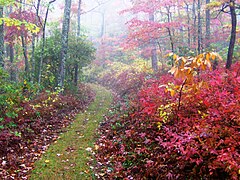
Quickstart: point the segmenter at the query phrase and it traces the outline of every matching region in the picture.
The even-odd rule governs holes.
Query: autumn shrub
[[[14,111],[14,107],[19,104],[21,91],[20,90],[16,88],[16,84],[12,84],[7,81],[8,76],[6,72],[4,70],[0,69],[0,118],[4,118],[5,116],[14,117],[16,116],[16,113]]]
[[[110,88],[119,95],[119,97],[126,97],[130,95],[134,95],[137,90],[141,87],[145,80],[151,76],[152,72],[149,62],[141,59],[137,59],[131,64],[130,65],[119,62],[113,62],[106,65],[106,70],[99,74],[98,81],[98,82],[107,87]]]
[[[79,91],[76,95],[70,94],[63,94],[58,90],[53,92],[49,91],[44,91],[40,93],[34,98],[29,100],[25,99],[21,100],[19,104],[19,110],[17,114],[14,118],[5,117],[0,123],[1,127],[0,132],[0,162],[5,165],[2,166],[5,177],[19,169],[32,166],[32,164],[36,159],[46,148],[52,141],[56,140],[58,133],[62,131],[62,129],[71,123],[78,112],[83,111],[94,98],[95,94],[88,86],[80,84],[79,87]],[[4,175],[0,173],[0,178]],[[20,171],[19,173],[24,173],[24,171]],[[20,166],[24,163],[24,167]],[[24,155],[24,161],[22,158]]]
[[[98,178],[123,179],[207,179],[239,179],[240,175],[240,143],[239,129],[240,125],[240,74],[239,63],[236,63],[230,72],[222,68],[212,71],[200,72],[194,80],[196,84],[202,82],[197,88],[190,88],[190,84],[183,88],[183,81],[170,75],[165,75],[156,80],[152,78],[143,83],[142,88],[136,92],[137,96],[130,103],[129,101],[131,112],[127,114],[122,112],[117,115],[109,116],[107,121],[100,128],[100,137],[97,143],[98,147],[96,157],[97,161],[96,170]],[[177,87],[178,91],[173,91]]]
[[[18,113],[21,109],[20,104],[23,100],[27,101],[34,97],[38,89],[39,89],[37,85],[26,81],[17,83],[18,82],[13,82],[9,81],[9,77],[6,71],[0,69],[0,118],[4,119],[4,118],[8,117],[9,119],[14,118],[18,116]]]

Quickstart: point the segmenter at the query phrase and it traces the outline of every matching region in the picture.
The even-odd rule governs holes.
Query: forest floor
[[[59,179],[57,180],[66,179],[90,179],[93,175],[91,170],[91,166],[87,163],[93,159],[93,152],[94,148],[95,136],[96,129],[101,121],[102,121],[110,106],[112,101],[111,93],[104,88],[94,85],[92,86],[96,92],[96,96],[95,100],[84,113],[79,114],[76,119],[71,126],[67,127],[59,137],[49,148],[43,155],[42,158],[35,163],[30,179]]]

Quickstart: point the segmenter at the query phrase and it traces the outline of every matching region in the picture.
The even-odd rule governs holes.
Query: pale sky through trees
[[[124,9],[128,8],[130,4],[127,0],[82,0],[82,7],[83,13],[81,17],[81,24],[83,29],[86,30],[90,38],[95,38],[100,36],[101,35],[103,19],[104,17],[104,25],[103,34],[105,35],[109,35],[113,34],[120,33],[126,29],[125,22],[126,24],[127,15],[119,15],[119,12]],[[58,21],[62,18],[63,6],[64,0],[59,0],[54,3],[54,7],[52,11],[49,14],[50,17],[49,20],[53,21],[57,20]],[[73,6],[76,5],[78,0],[75,0],[72,2]]]

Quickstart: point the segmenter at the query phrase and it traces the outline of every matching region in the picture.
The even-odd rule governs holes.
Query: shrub
[[[100,128],[100,137],[97,143],[98,148],[96,156],[98,164],[96,172],[100,178],[112,178],[143,179],[143,178],[152,179],[239,179],[240,167],[239,151],[240,147],[240,138],[239,134],[240,120],[240,76],[239,62],[233,66],[232,71],[227,71],[223,69],[201,73],[195,81],[203,80],[202,86],[197,89],[187,87],[174,92],[172,91],[177,86],[181,87],[182,81],[174,78],[170,75],[165,75],[158,79],[150,79],[143,84],[134,99],[129,102],[129,113],[121,112],[107,118]],[[182,99],[179,106],[179,98]]]

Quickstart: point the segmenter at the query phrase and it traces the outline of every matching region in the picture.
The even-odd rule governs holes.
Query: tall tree
[[[227,69],[230,69],[232,64],[233,54],[236,38],[236,32],[237,20],[236,13],[235,0],[230,0],[229,4],[231,17],[231,26],[232,24],[231,33],[229,45],[228,50],[228,52],[226,66]]]
[[[41,57],[39,65],[38,75],[37,76],[38,84],[42,83],[41,82],[42,71],[43,59],[43,55],[45,46],[46,34],[45,36],[46,32],[46,25],[48,17],[49,9],[51,4],[55,2],[57,0],[52,0],[50,1],[49,1],[45,15],[45,17],[42,29],[43,33],[42,34],[42,46],[41,53]]]
[[[34,34],[33,33],[32,42],[32,53],[31,57],[32,73],[32,78],[34,77],[35,69],[35,61],[34,57],[35,51],[35,46],[36,36],[38,35]],[[40,21],[39,17],[39,13],[40,5],[41,0],[37,0],[36,12],[35,23],[35,24],[39,24],[39,19]]]
[[[171,27],[167,27],[166,26],[167,30],[168,33],[171,46],[171,50],[173,54],[175,52],[174,47],[173,35],[171,31]],[[168,23],[171,23],[171,16],[170,7],[168,6],[166,6],[167,15]],[[172,58],[171,64],[173,67],[174,63],[173,60]]]
[[[157,47],[156,39],[152,38],[150,40],[151,49],[151,53],[152,67],[154,71],[157,71],[158,69],[157,54],[156,45]],[[155,21],[154,14],[155,13],[151,12],[149,14],[149,20],[150,22],[154,22]]]
[[[26,36],[25,38],[24,32],[21,32],[20,38],[21,36],[22,49],[24,58],[25,68],[25,75],[28,80],[29,80],[30,75],[29,72],[30,68],[29,67],[29,62],[28,55]],[[22,6],[20,6],[19,12],[19,16],[21,16],[21,15],[25,10],[25,2],[23,2],[23,0],[18,1],[22,4],[24,5]]]
[[[208,8],[206,8],[206,32],[205,39],[206,43],[205,41],[206,47],[204,47],[208,49],[210,44],[209,42],[210,38],[210,17],[211,19],[210,13],[210,9]],[[207,6],[210,2],[210,0],[206,0],[206,4]]]
[[[77,21],[77,36],[80,37],[81,21],[81,8],[82,0],[78,0],[78,6]],[[77,62],[74,67],[74,83],[76,87],[78,85],[78,81],[79,67]]]
[[[201,0],[198,0],[197,6],[198,14],[197,12],[198,22],[198,40],[197,47],[198,53],[199,55],[202,51],[202,28],[201,13]]]
[[[193,43],[195,46],[196,42],[196,26],[197,22],[196,9],[196,0],[193,0],[192,8],[192,12],[193,26],[193,37],[192,35],[193,39]]]
[[[14,49],[14,44],[12,43],[8,43],[6,50],[7,48],[7,56],[9,56],[10,64],[10,79],[11,81],[15,81],[17,80],[16,75],[16,66],[14,64],[14,59],[15,55],[14,52],[15,54]],[[7,13],[8,15],[11,14],[13,9],[12,6],[10,6],[8,11]]]
[[[68,44],[68,35],[70,26],[70,22],[71,4],[71,0],[65,0],[64,17],[63,16],[62,33],[62,44],[61,55],[59,71],[58,83],[58,87],[59,85],[62,89],[64,87],[65,73],[65,65],[67,56]]]
[[[27,47],[26,40],[23,33],[21,35],[21,40],[23,53],[25,65],[25,71],[27,79],[29,79],[29,69],[30,71],[29,67],[29,63],[28,56]]]
[[[184,2],[186,6],[187,21],[188,26],[187,27],[188,41],[188,45],[189,49],[191,45],[191,39],[190,24],[190,19],[191,21],[190,16],[189,4],[185,1]]]
[[[82,0],[78,0],[78,5],[77,20],[77,36],[79,37],[80,36],[81,22],[81,8]]]
[[[4,29],[3,22],[0,26],[0,67],[4,67]],[[0,18],[3,18],[3,6],[0,6]]]

